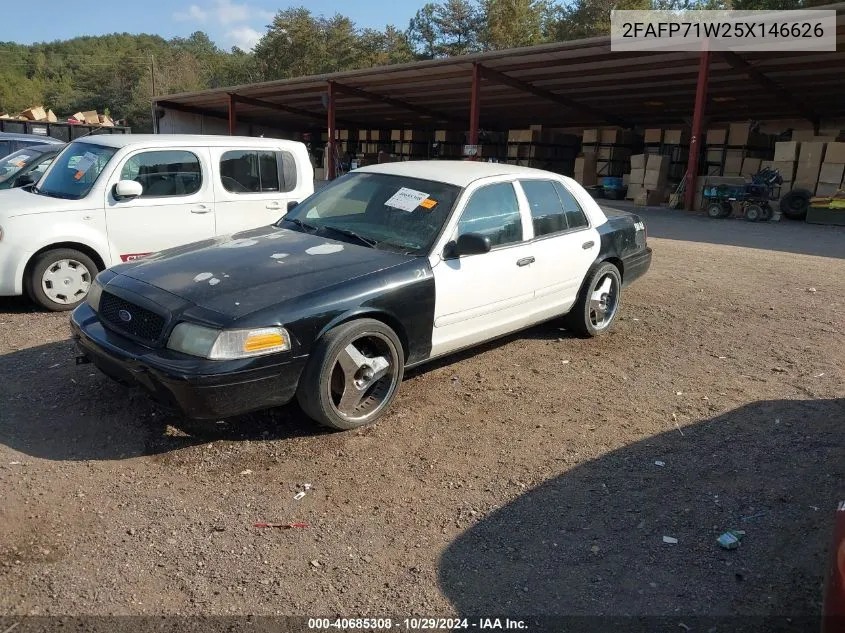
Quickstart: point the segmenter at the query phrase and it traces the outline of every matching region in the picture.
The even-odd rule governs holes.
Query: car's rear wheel
[[[341,325],[331,330],[317,342],[301,378],[297,391],[297,400],[305,413],[320,424],[339,430],[353,429],[373,422],[383,415],[395,398],[404,373],[404,355],[402,345],[394,331],[382,322],[372,319],[359,319]]]
[[[72,310],[83,301],[98,271],[97,267],[90,257],[76,250],[60,248],[44,252],[36,258],[27,281],[27,291],[33,301],[42,307],[52,311],[63,311]]]
[[[581,336],[592,337],[602,334],[610,328],[616,317],[621,297],[622,282],[620,273],[617,267],[611,263],[604,262],[590,271],[575,304],[565,318],[566,327]]]

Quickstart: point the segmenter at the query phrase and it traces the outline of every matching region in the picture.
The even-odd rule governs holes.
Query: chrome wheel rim
[[[42,275],[41,286],[44,293],[50,300],[58,304],[66,305],[75,303],[84,298],[90,287],[92,279],[91,273],[85,265],[75,259],[63,259],[55,262],[48,267]]]
[[[397,386],[399,369],[398,362],[398,352],[388,337],[376,332],[366,332],[349,341],[335,358],[330,376],[329,391],[331,405],[337,414],[350,421],[362,423],[377,416],[390,400]]]
[[[590,297],[589,310],[589,318],[592,325],[596,330],[602,330],[609,326],[615,316],[618,305],[618,281],[616,277],[609,272],[601,277],[594,286]]]

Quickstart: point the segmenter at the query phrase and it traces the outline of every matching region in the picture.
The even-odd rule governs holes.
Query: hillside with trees
[[[348,16],[316,16],[304,6],[279,10],[253,51],[222,50],[202,31],[185,38],[164,39],[155,35],[118,34],[80,37],[65,41],[27,45],[0,41],[0,112],[16,113],[34,105],[44,104],[64,118],[78,111],[97,110],[126,121],[136,132],[151,130],[151,96],[321,73],[391,64],[586,37],[609,33],[610,9],[691,8],[784,9],[805,6],[801,0],[695,0],[574,0],[565,4],[544,0],[443,0],[421,6],[405,30],[390,25],[381,30],[358,27]]]

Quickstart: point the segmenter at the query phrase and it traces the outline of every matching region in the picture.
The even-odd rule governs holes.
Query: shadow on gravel
[[[735,631],[816,630],[836,502],[842,497],[845,468],[842,421],[845,417],[845,399],[809,401],[759,401],[679,431],[672,430],[610,453],[547,482],[483,518],[449,545],[438,564],[441,590],[462,615],[552,616],[665,616],[665,621],[645,618],[634,628],[635,620],[559,620],[547,629],[608,630]],[[731,528],[748,532],[737,551],[721,550],[715,538]],[[694,622],[694,616],[756,616],[733,621]],[[664,543],[663,536],[678,538],[677,544]],[[761,615],[782,618],[764,624]]]
[[[599,200],[600,205],[636,213],[645,219],[649,237],[695,242],[701,242],[834,258],[845,258],[845,227],[816,225],[784,219],[779,222],[768,222],[752,223],[738,217],[716,220],[709,218],[705,214],[651,207],[647,208],[638,207],[628,202],[621,201]]]
[[[164,453],[197,444],[220,440],[275,440],[320,434],[326,432],[303,415],[297,406],[290,405],[281,409],[253,414],[222,422],[197,425],[188,424],[178,416],[158,406],[142,390],[123,387],[101,373],[92,364],[75,366],[75,350],[70,340],[0,355],[0,444],[34,457],[55,460],[112,460]]]

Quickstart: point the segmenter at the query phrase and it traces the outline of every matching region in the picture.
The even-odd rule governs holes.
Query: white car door
[[[435,281],[436,297],[431,357],[445,354],[521,328],[531,320],[533,289],[530,246],[531,230],[526,213],[520,207],[513,182],[499,182],[481,186],[468,193],[462,209],[459,202],[458,219],[447,229],[451,242],[464,233],[479,233],[490,238],[492,249],[487,253],[457,257],[442,257],[437,252],[432,258],[432,269]]]
[[[565,184],[557,180],[520,179],[518,191],[530,210],[534,239],[531,245],[531,254],[535,258],[533,281],[535,311],[534,320],[539,321],[566,313],[576,300],[581,284],[600,251],[600,236],[597,230],[590,226],[589,220],[575,197]]]
[[[270,225],[286,214],[288,202],[299,202],[305,197],[301,190],[294,155],[287,151],[269,148],[263,149],[211,148],[211,154],[217,174],[214,181],[218,235],[225,235],[252,228]]]
[[[113,262],[128,261],[175,246],[214,237],[215,233],[214,202],[207,148],[150,149],[140,150],[125,157],[112,174],[107,188],[105,201],[107,230]],[[114,195],[114,185],[121,180],[134,180],[142,185],[143,191],[139,197],[126,200],[117,200]]]

